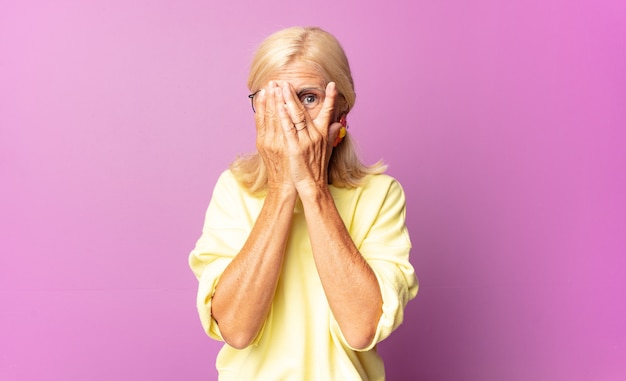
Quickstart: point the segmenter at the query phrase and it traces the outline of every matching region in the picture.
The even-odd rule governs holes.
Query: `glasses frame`
[[[251,102],[251,106],[254,113],[256,113],[256,111],[254,105],[254,99],[255,95],[261,91],[262,90],[258,90],[253,93],[249,94],[248,97],[249,98]]]

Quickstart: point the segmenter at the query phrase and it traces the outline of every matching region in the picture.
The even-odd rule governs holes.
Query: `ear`
[[[338,131],[337,136],[333,144],[333,147],[337,147],[340,143],[347,133],[347,115],[348,114],[344,113],[340,116],[339,121],[340,126]]]

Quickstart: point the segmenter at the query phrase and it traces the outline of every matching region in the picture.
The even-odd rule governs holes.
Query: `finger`
[[[268,93],[266,99],[266,108],[265,117],[267,125],[268,133],[273,138],[278,132],[279,125],[280,121],[279,119],[278,110],[282,105],[282,101],[276,101],[276,93],[280,91],[275,82],[271,81],[268,86]]]
[[[338,92],[337,94],[336,86],[334,82],[330,82],[326,87],[325,97],[324,102],[320,111],[318,115],[315,120],[316,124],[322,126],[329,126],[334,114],[335,102]]]
[[[305,108],[299,100],[295,91],[295,90],[291,84],[287,82],[283,82],[281,87],[286,106],[286,110],[294,125],[297,131],[301,131],[309,125],[310,117],[307,112]]]
[[[282,89],[278,89],[274,94],[274,100],[277,105],[278,109],[278,115],[283,132],[287,135],[293,135],[297,132],[293,122],[291,118],[288,113],[284,98]]]

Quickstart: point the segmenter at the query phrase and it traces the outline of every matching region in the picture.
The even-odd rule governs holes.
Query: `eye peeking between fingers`
[[[311,110],[315,109],[322,105],[325,97],[325,92],[322,90],[314,88],[310,88],[301,90],[297,94],[298,98],[302,104],[306,109]]]

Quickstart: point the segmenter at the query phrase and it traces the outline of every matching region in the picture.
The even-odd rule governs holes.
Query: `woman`
[[[405,224],[405,199],[400,185],[392,178],[383,174],[384,165],[365,166],[358,160],[346,129],[346,118],[355,101],[354,87],[347,59],[342,48],[333,36],[321,29],[296,27],[280,31],[265,39],[255,54],[248,83],[251,94],[257,132],[257,153],[237,159],[219,178],[207,211],[203,232],[189,258],[191,267],[199,281],[197,304],[201,321],[208,335],[226,343],[218,355],[217,366],[221,380],[384,380],[384,366],[374,347],[401,323],[405,304],[417,293],[417,280],[408,259],[410,243]]]

